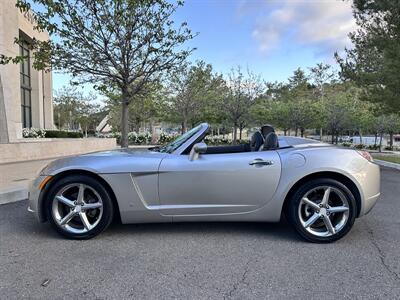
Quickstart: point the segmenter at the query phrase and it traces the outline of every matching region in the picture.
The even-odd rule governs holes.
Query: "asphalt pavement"
[[[94,239],[86,241],[76,241],[63,239],[52,230],[48,224],[40,224],[27,211],[27,201],[0,205],[0,299],[20,299],[24,298],[43,299],[75,298],[104,299],[225,299],[280,299],[285,298],[308,299],[335,299],[339,297],[351,299],[400,299],[400,170],[382,169],[382,197],[370,214],[357,220],[351,232],[341,240],[333,244],[312,244],[302,241],[284,221],[277,224],[251,223],[197,223],[128,225],[114,224],[104,233]]]

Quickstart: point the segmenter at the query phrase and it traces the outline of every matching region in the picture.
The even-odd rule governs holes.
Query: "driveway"
[[[75,241],[62,239],[46,224],[39,224],[26,210],[27,205],[25,201],[0,206],[0,298],[6,299],[21,298],[121,298],[151,299],[162,298],[218,299],[229,298],[237,299],[294,298],[300,299],[313,298],[334,299],[338,297],[349,298],[400,298],[400,171],[382,168],[382,198],[369,215],[357,220],[351,232],[343,239],[333,244],[323,245],[302,242],[284,221],[279,224],[247,223],[193,223],[171,224],[114,225],[99,237],[88,241]]]

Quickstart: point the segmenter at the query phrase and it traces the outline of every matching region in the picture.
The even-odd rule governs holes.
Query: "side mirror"
[[[206,153],[207,149],[207,145],[203,142],[202,142],[194,145],[191,150],[189,156],[189,160],[192,161],[197,160],[199,156],[199,154],[203,154]]]

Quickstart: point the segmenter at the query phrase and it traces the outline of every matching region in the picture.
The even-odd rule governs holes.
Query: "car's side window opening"
[[[246,144],[235,145],[219,146],[208,146],[205,154],[215,154],[234,153],[249,152],[251,151],[249,142]]]
[[[237,145],[225,146],[209,146],[205,154],[213,154],[234,153],[249,152],[260,151],[275,150],[279,148],[278,138],[273,127],[269,125],[264,125],[257,131],[253,134],[249,143]]]
[[[214,154],[237,153],[261,151],[271,150],[275,150],[279,148],[278,138],[273,127],[269,125],[264,125],[257,131],[253,135],[251,139],[248,143],[236,145],[227,145],[215,146],[209,145],[205,153],[203,154]],[[167,153],[171,153],[183,145],[202,130],[202,125],[195,127],[179,137],[172,142],[164,146],[151,148],[150,150]],[[185,155],[189,154],[194,145],[203,141],[207,134],[209,128],[208,124],[205,124],[206,130],[196,137],[186,149],[180,154]]]

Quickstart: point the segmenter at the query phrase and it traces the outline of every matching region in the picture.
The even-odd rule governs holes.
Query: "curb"
[[[374,159],[374,162],[379,165],[382,166],[391,168],[395,169],[400,170],[400,164],[390,162]]]
[[[5,190],[1,190],[0,193],[0,205],[4,204],[11,203],[23,200],[26,200],[28,197],[28,190],[25,188],[18,187],[20,188],[13,188]]]

